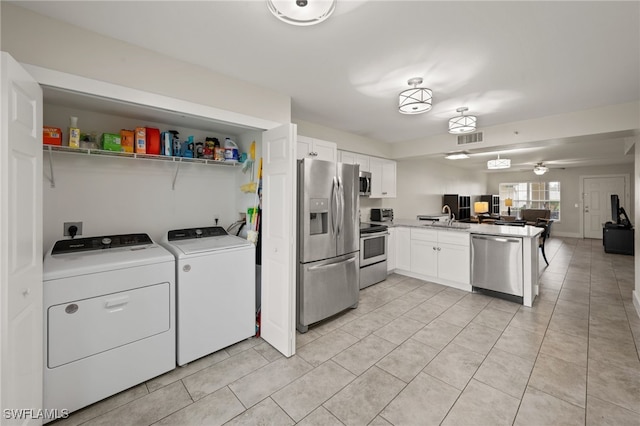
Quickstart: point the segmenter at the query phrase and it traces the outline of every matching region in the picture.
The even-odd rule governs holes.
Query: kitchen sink
[[[456,222],[449,223],[445,221],[439,221],[437,222],[432,222],[424,225],[424,226],[431,227],[441,228],[462,229],[469,229],[470,227],[470,223]]]

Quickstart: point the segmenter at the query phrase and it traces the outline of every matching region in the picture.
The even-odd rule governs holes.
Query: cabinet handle
[[[382,192],[382,195],[387,195],[387,192]]]
[[[432,248],[434,251],[438,249],[436,247],[432,247]]]
[[[441,247],[438,247],[437,250],[440,251],[441,251]]]

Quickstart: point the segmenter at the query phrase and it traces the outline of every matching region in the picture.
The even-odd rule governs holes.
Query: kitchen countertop
[[[528,225],[523,227],[506,225],[464,223],[470,227],[458,228],[454,227],[432,226],[433,221],[410,219],[394,219],[393,221],[379,222],[370,221],[365,223],[379,224],[391,227],[405,227],[429,229],[456,232],[463,232],[477,234],[532,238],[536,237],[543,232],[543,228]]]

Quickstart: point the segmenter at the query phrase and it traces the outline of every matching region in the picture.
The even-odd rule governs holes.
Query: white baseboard
[[[632,293],[633,302],[636,312],[638,315],[639,318],[640,316],[640,294],[638,290],[634,290]]]

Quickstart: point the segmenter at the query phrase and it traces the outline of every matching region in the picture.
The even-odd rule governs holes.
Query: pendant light
[[[308,26],[317,24],[327,19],[335,10],[337,0],[267,0],[267,5],[272,14],[279,19],[289,24],[299,26]]]
[[[423,79],[419,77],[408,79],[408,84],[413,86],[413,88],[402,91],[399,96],[399,112],[405,114],[417,114],[429,111],[432,107],[432,93],[431,89],[416,87],[422,83]]]
[[[462,107],[455,110],[462,115],[454,117],[449,120],[449,133],[456,134],[460,134],[469,133],[475,131],[476,127],[477,117],[470,115],[464,115],[464,111],[468,111],[468,107]]]
[[[489,160],[487,163],[487,168],[491,170],[503,169],[510,168],[511,164],[510,163],[510,159],[501,159],[499,154],[498,153],[498,158],[494,160]]]
[[[549,170],[548,167],[544,166],[542,162],[538,163],[537,163],[533,170],[535,174],[540,176],[543,175]]]

